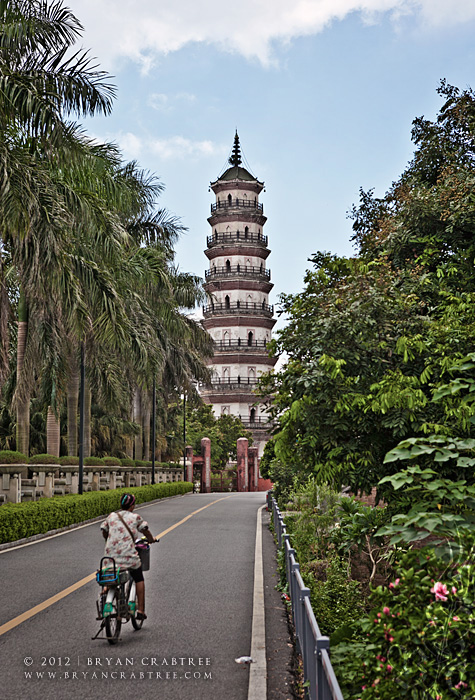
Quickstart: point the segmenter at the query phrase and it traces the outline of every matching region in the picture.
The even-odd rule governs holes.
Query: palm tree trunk
[[[143,441],[142,426],[143,422],[142,413],[142,407],[141,394],[140,389],[137,387],[135,388],[133,405],[134,409],[134,414],[133,416],[135,424],[136,422],[140,428],[140,432],[135,437],[135,460],[142,460],[143,456]]]
[[[68,456],[77,456],[78,452],[78,409],[79,387],[79,372],[77,364],[72,360],[67,390],[67,414],[68,436]]]
[[[56,416],[51,406],[49,406],[47,416],[47,425],[46,429],[47,435],[47,453],[59,458],[60,450],[60,420]]]
[[[150,404],[147,396],[146,400],[146,404],[143,411],[143,437],[144,447],[143,458],[146,462],[150,460],[150,439],[151,417],[151,409]]]
[[[28,333],[28,311],[26,301],[23,292],[20,292],[20,297],[18,307],[18,326],[17,349],[17,373],[16,377],[17,391],[20,386],[20,394],[17,402],[16,419],[17,423],[16,428],[16,449],[26,455],[29,455],[30,404],[29,394],[25,394],[21,384]]]
[[[86,378],[85,387],[84,398],[85,402],[84,421],[84,458],[91,456],[91,393],[89,383]]]

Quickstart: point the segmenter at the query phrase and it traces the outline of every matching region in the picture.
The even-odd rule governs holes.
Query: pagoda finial
[[[228,161],[230,165],[237,167],[241,164],[242,160],[241,159],[241,155],[239,138],[237,130],[236,131],[234,139],[234,143],[232,153]]]

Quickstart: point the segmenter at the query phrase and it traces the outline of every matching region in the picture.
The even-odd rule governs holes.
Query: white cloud
[[[139,158],[143,147],[141,139],[131,132],[119,134],[114,140],[117,142],[126,160],[134,160]]]
[[[209,140],[201,141],[195,141],[179,136],[175,136],[167,139],[160,139],[154,140],[148,144],[151,151],[163,159],[175,159],[198,158],[225,154],[229,149],[218,145]]]
[[[181,108],[194,102],[196,99],[195,95],[189,93],[181,92],[174,95],[169,95],[161,93],[154,93],[150,95],[147,102],[150,107],[160,112],[172,112],[177,107]]]
[[[69,0],[68,4],[86,28],[84,42],[109,70],[118,59],[125,58],[138,62],[144,72],[149,71],[156,57],[179,49],[192,42],[214,43],[224,51],[238,52],[247,58],[256,58],[265,65],[273,61],[273,42],[288,42],[295,38],[320,32],[334,20],[341,20],[351,13],[360,12],[363,21],[377,21],[382,13],[389,13],[395,21],[408,14],[427,27],[441,27],[475,20],[475,3],[471,0],[291,0],[242,0],[238,3],[223,3],[218,0],[157,0],[95,0]]]
[[[117,144],[125,160],[139,160],[144,153],[152,153],[165,160],[199,159],[218,156],[225,157],[229,150],[229,143],[227,146],[208,140],[196,141],[177,135],[162,139],[155,139],[151,137],[140,137],[131,132],[119,132],[106,134],[107,140]],[[97,142],[103,142],[103,139],[96,138]]]

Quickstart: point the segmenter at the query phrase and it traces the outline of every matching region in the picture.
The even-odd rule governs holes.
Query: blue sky
[[[268,261],[275,287],[270,301],[278,304],[278,294],[301,291],[308,257],[319,249],[351,255],[351,224],[346,213],[357,200],[360,186],[382,195],[399,175],[412,154],[411,123],[415,116],[433,117],[441,103],[436,91],[441,77],[462,88],[475,85],[475,2],[471,0],[260,0],[242,0],[236,7],[213,0],[115,0],[69,0],[69,6],[85,26],[84,45],[114,77],[119,93],[112,116],[87,120],[86,127],[97,139],[117,141],[127,160],[134,159],[159,176],[166,188],[161,202],[189,228],[177,248],[177,261],[182,269],[203,276],[208,263],[203,253],[209,229],[207,218],[212,197],[207,188],[222,170],[231,149],[236,127],[240,135],[243,152],[253,173],[267,185],[261,197],[268,220],[265,228],[272,253]]]

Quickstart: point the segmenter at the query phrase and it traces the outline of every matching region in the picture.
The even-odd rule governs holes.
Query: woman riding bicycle
[[[142,620],[146,619],[145,610],[145,583],[140,558],[135,547],[135,540],[143,535],[150,544],[157,541],[152,535],[148,527],[148,523],[139,515],[133,512],[135,507],[135,495],[127,493],[122,496],[120,503],[122,509],[111,513],[101,525],[102,536],[106,539],[105,556],[114,558],[117,567],[129,569],[131,575],[136,584],[137,598],[137,619]]]

